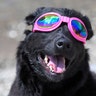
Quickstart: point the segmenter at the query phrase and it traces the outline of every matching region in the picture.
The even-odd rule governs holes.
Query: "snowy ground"
[[[61,7],[66,8],[64,7],[75,9],[81,12],[85,15],[85,13],[89,17],[92,24],[92,25],[94,32],[94,37],[84,45],[91,50],[89,50],[89,51],[91,59],[90,62],[90,69],[95,72],[96,72],[96,60],[95,62],[96,56],[96,31],[95,33],[96,27],[96,0],[0,0],[0,96],[7,96],[8,93],[11,85],[14,79],[15,75],[15,67],[16,63],[15,58],[16,54],[16,50],[19,43],[24,37],[23,32],[26,27],[23,20],[24,20],[24,17],[33,11],[37,8],[43,6]]]

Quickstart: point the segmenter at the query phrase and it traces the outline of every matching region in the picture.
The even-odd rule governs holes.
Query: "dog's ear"
[[[91,24],[89,18],[86,16],[84,16],[84,20],[86,28],[87,28],[88,34],[87,40],[88,40],[93,36],[93,32]]]
[[[30,33],[31,33],[33,32],[29,30],[25,30],[24,33],[27,37]]]
[[[37,17],[39,13],[40,14],[45,7],[41,7],[39,8],[33,13],[25,17],[26,24],[31,25],[32,25],[36,18],[36,15]]]

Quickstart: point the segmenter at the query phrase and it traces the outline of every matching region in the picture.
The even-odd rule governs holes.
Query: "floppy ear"
[[[31,14],[26,17],[25,18],[26,24],[31,25],[33,24],[35,20],[39,13],[40,15],[41,11],[46,7],[41,7],[39,8],[35,11],[35,12]]]
[[[24,33],[27,37],[30,33],[31,33],[33,32],[29,30],[25,30]]]
[[[35,12],[31,14],[27,16],[26,16],[25,20],[27,25],[32,25],[36,16],[36,12]]]
[[[87,40],[88,40],[93,36],[93,32],[91,24],[89,18],[86,16],[84,16],[84,20],[86,28],[87,28],[88,34]]]

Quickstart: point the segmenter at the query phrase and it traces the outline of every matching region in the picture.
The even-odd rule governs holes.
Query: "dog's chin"
[[[43,68],[44,69],[42,69],[45,75],[45,76],[49,81],[54,82],[59,82],[63,80],[64,78],[64,74],[66,71],[69,65],[70,60],[69,60],[63,56],[61,55],[51,55],[53,56],[41,53],[39,54],[38,55],[38,60]]]

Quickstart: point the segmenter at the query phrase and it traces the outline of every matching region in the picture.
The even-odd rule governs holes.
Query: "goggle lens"
[[[86,30],[83,24],[76,20],[72,20],[71,23],[73,29],[76,34],[81,37],[86,38],[87,34]]]
[[[46,15],[42,17],[37,21],[37,25],[40,27],[46,28],[50,28],[51,27],[57,23],[58,23],[59,19],[60,18],[56,15],[52,14],[47,14],[49,15]]]

